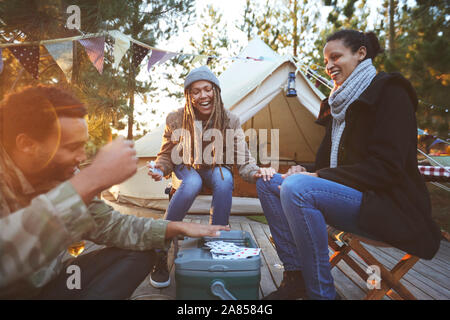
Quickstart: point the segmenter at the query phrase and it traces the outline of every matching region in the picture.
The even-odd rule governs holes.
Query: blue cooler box
[[[257,248],[256,242],[252,238],[248,232],[239,230],[233,230],[229,231],[221,231],[221,236],[214,238],[210,237],[198,238],[193,238],[185,237],[182,245],[175,260],[176,299],[181,300],[259,300],[259,291],[261,259],[260,255],[243,259],[231,260],[214,260],[208,248],[204,244],[209,241],[222,241],[231,242],[241,247]]]

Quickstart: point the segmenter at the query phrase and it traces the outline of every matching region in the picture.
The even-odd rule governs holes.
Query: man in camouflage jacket
[[[99,192],[132,176],[138,168],[132,141],[117,139],[100,150],[90,166],[80,171],[76,167],[86,159],[84,147],[88,139],[87,126],[85,119],[86,109],[76,98],[66,91],[52,87],[37,86],[8,96],[0,105],[0,298],[127,298],[151,270],[154,248],[165,248],[170,239],[178,235],[187,235],[196,237],[216,235],[219,230],[228,230],[228,227],[204,225],[143,218],[121,214],[94,196]],[[79,294],[75,295],[66,288],[66,276],[62,259],[69,245],[83,239],[109,247],[105,254],[114,252],[118,261],[105,266],[109,285],[102,284],[103,293],[95,284],[101,276],[97,275],[83,282],[83,274],[90,274],[82,269],[82,287]],[[102,261],[90,260],[84,268],[98,268]],[[143,271],[136,273],[138,263]],[[127,259],[127,269],[122,267]],[[96,293],[90,296],[89,290]],[[118,288],[114,290],[106,289],[112,287]],[[122,268],[123,273],[116,273]]]

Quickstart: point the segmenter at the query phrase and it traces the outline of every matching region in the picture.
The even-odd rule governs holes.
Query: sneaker
[[[150,275],[150,283],[153,287],[158,288],[164,288],[169,286],[170,284],[170,276],[168,268],[167,259],[167,252],[165,251],[161,251],[157,253],[157,260],[155,265]]]
[[[265,297],[261,300],[288,300],[307,299],[306,289],[301,271],[284,271],[283,275],[283,279],[278,289]]]

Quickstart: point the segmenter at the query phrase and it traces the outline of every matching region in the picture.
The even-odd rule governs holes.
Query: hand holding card
[[[163,171],[160,169],[158,165],[156,165],[154,161],[151,161],[149,162],[148,163],[149,170],[148,175],[149,175],[156,181],[161,181],[164,175]]]

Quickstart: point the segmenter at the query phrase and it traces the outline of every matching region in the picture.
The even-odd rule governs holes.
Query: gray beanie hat
[[[205,80],[215,84],[216,86],[220,88],[220,84],[218,79],[207,66],[201,66],[201,67],[191,70],[189,74],[187,76],[184,82],[184,89],[186,90],[193,82],[201,80]]]

